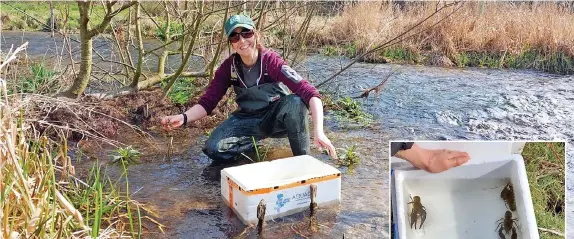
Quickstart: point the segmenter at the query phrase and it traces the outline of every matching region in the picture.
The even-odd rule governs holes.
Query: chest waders
[[[237,70],[242,63],[237,53],[231,66],[231,83],[236,94],[236,99],[239,109],[235,112],[212,132],[203,149],[204,153],[215,161],[230,161],[244,153],[255,150],[253,141],[258,141],[268,137],[275,138],[287,137],[294,156],[310,154],[310,141],[308,129],[308,109],[300,97],[295,94],[290,94],[288,88],[282,83],[273,81],[268,74],[267,65],[264,61],[264,52],[261,58],[261,73],[254,86],[248,87],[243,80],[242,72]],[[262,77],[263,84],[259,84]]]

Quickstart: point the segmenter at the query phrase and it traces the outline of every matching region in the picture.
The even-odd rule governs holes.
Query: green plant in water
[[[361,106],[359,102],[354,100],[349,97],[345,97],[336,101],[335,112],[336,118],[341,121],[351,121],[364,124],[366,125],[372,123],[373,119],[373,116],[363,111]]]
[[[130,146],[123,148],[119,148],[113,151],[112,155],[109,156],[112,158],[112,163],[121,163],[122,165],[126,164],[126,165],[134,163],[139,163],[138,159],[140,158],[141,153],[135,149],[132,148],[132,146]]]
[[[348,173],[353,175],[355,166],[359,164],[360,163],[360,159],[358,155],[355,150],[356,150],[356,146],[354,145],[352,146],[351,146],[346,149],[342,148],[338,148],[336,149],[338,158],[337,165],[340,166],[347,167],[348,169]]]
[[[257,144],[254,137],[252,135],[252,138],[256,152],[258,160],[258,162],[265,161],[267,160],[267,156],[269,151],[269,145],[266,146]]]
[[[141,154],[140,152],[132,148],[132,146],[128,146],[128,147],[116,149],[111,156],[113,163],[120,163],[122,167],[122,175],[125,179],[126,187],[126,193],[125,191],[127,201],[130,201],[129,184],[128,176],[128,172],[127,168],[129,164],[135,163],[139,163],[138,160]],[[130,230],[135,238],[134,220],[132,214],[131,204],[127,203],[126,205],[127,215],[129,222]],[[138,239],[141,234],[141,219],[139,206],[137,206],[137,211],[139,226],[138,234]]]
[[[86,181],[70,177],[73,173],[71,161],[68,157],[68,150],[67,141],[65,136],[58,141],[51,141],[33,128],[26,125],[27,120],[21,108],[14,107],[8,101],[0,105],[0,121],[5,126],[0,128],[0,158],[6,162],[0,169],[1,180],[0,185],[0,204],[2,208],[3,218],[0,222],[2,229],[2,238],[91,238],[105,237],[99,232],[105,227],[107,237],[118,238],[124,237],[126,210],[131,201],[119,196],[118,192],[113,188],[107,187],[107,180],[103,179],[98,162],[91,170]],[[6,92],[5,85],[0,81],[0,99],[4,99]]]

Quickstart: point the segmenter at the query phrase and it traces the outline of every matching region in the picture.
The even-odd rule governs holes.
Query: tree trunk
[[[161,56],[159,57],[158,64],[158,74],[160,77],[164,77],[165,71],[165,66],[167,59],[169,55],[169,51],[167,47],[165,47],[163,51]],[[171,21],[166,1],[162,2],[164,4],[166,24],[164,34],[165,32],[165,41],[164,43],[171,41],[170,28],[170,23]],[[186,1],[186,5],[187,7],[187,3]],[[184,42],[183,39],[182,42]]]
[[[165,75],[165,64],[168,56],[169,51],[166,49],[165,48],[160,57],[159,56],[158,65],[158,75],[162,77]]]
[[[80,34],[81,56],[80,68],[79,72],[72,85],[66,92],[62,93],[62,96],[73,98],[78,98],[84,91],[88,84],[90,77],[92,65],[92,38],[89,33],[88,26],[88,13],[90,6],[90,2],[78,2],[80,13]]]
[[[112,18],[122,11],[134,5],[137,2],[132,2],[126,3],[113,12],[112,7],[117,2],[111,2],[105,3],[106,10],[106,14],[100,23],[91,29],[89,29],[89,13],[92,3],[91,1],[86,2],[78,1],[77,3],[79,8],[80,16],[80,35],[81,55],[80,70],[78,75],[75,79],[73,85],[66,91],[58,95],[70,98],[78,98],[85,90],[89,82],[93,63],[92,58],[92,38],[104,31],[106,27],[108,27]]]
[[[53,10],[53,5],[52,1],[49,2],[50,10],[50,26],[51,36],[53,39],[54,35],[54,30],[55,26]]]
[[[138,60],[136,69],[132,82],[130,86],[135,89],[137,90],[138,82],[141,75],[143,59],[144,54],[145,54],[143,46],[140,22],[139,20],[140,16],[140,6],[138,2],[135,6],[135,19],[136,35],[138,50]]]

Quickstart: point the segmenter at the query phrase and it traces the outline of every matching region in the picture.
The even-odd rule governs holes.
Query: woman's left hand
[[[338,159],[338,157],[335,148],[332,144],[331,142],[323,132],[318,132],[320,133],[315,133],[314,138],[314,143],[321,151],[323,148],[327,148],[329,151],[329,155],[334,159]]]

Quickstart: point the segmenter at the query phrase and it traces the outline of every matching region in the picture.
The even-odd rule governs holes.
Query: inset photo
[[[474,141],[391,141],[389,147],[391,190],[391,238],[398,239],[430,238],[453,239],[457,238],[474,239],[492,238],[501,239],[538,239],[565,239],[565,162],[566,142]]]

